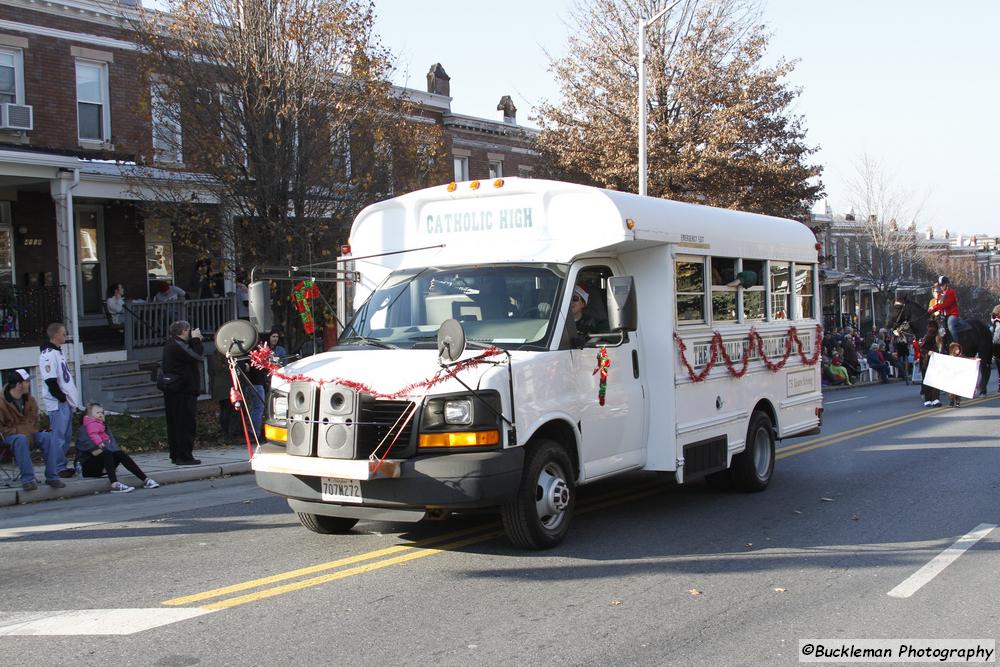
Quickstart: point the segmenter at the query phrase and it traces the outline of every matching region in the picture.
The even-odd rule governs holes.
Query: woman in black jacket
[[[170,337],[164,346],[161,370],[166,412],[167,432],[171,461],[176,465],[198,465],[202,461],[193,457],[193,443],[196,432],[197,398],[201,392],[202,363],[204,358],[200,330],[192,328],[189,322],[181,320],[171,324],[169,328]]]

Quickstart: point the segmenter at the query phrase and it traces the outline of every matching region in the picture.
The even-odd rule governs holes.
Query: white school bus
[[[351,231],[351,251],[360,276],[353,315],[335,349],[294,363],[273,378],[263,445],[251,463],[260,487],[285,497],[305,527],[321,533],[345,532],[360,520],[416,521],[466,510],[498,508],[510,540],[528,549],[557,545],[567,532],[580,485],[634,470],[673,472],[679,484],[706,477],[750,491],[764,490],[773,475],[775,440],[818,430],[821,418],[816,241],[807,227],[793,221],[544,180],[510,179],[431,187],[370,206],[359,214]]]

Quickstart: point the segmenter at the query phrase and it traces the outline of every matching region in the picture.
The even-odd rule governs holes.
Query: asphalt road
[[[484,515],[416,525],[362,522],[351,536],[319,536],[300,528],[284,501],[259,492],[250,476],[182,484],[120,496],[103,495],[0,510],[0,646],[4,664],[95,664],[209,665],[431,664],[445,665],[578,664],[760,665],[797,664],[800,638],[997,638],[998,610],[994,573],[1000,570],[1000,520],[999,397],[967,402],[959,409],[924,409],[914,387],[897,384],[839,391],[828,395],[822,436],[781,442],[772,485],[759,495],[714,491],[701,483],[678,486],[667,476],[637,474],[582,489],[578,514],[565,544],[544,553],[517,552],[499,535],[495,518]],[[963,536],[978,529],[984,536],[932,577],[916,574]],[[22,636],[47,622],[47,636]],[[128,609],[118,614],[66,611]]]

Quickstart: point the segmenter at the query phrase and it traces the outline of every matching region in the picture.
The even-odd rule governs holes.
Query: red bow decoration
[[[593,371],[592,375],[600,373],[599,380],[599,389],[598,398],[600,406],[604,406],[605,402],[607,385],[608,372],[611,362],[605,346],[602,346],[597,356],[597,366]]]
[[[321,295],[319,289],[312,279],[306,279],[297,283],[294,287],[292,296],[295,309],[299,314],[306,334],[313,334],[315,331],[315,323],[312,314],[310,300],[320,298]]]

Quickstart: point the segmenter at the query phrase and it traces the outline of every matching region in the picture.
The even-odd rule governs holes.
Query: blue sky
[[[1000,41],[993,32],[1000,23],[1000,3],[989,0],[955,0],[949,3],[894,0],[767,0],[763,18],[774,33],[769,54],[800,61],[789,82],[804,89],[795,111],[805,116],[810,144],[821,146],[815,160],[826,167],[824,178],[830,205],[839,212],[847,206],[844,182],[863,152],[880,162],[899,188],[912,193],[915,203],[923,202],[921,226],[1000,236],[1000,217],[994,197],[1000,175]],[[518,120],[527,123],[541,99],[558,100],[558,90],[547,68],[549,55],[564,54],[569,10],[575,0],[507,0],[495,3],[462,3],[451,0],[375,0],[379,17],[375,29],[398,60],[397,83],[423,89],[428,68],[440,61],[451,77],[452,109],[457,113],[493,118],[501,95],[511,94],[518,109]]]

